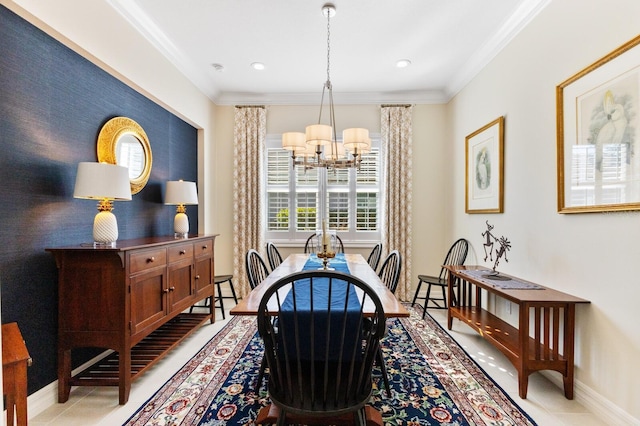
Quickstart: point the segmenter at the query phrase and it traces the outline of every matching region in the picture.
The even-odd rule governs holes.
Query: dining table
[[[339,257],[344,257],[350,274],[362,280],[372,288],[380,299],[386,318],[403,317],[409,317],[410,313],[405,307],[385,285],[361,254],[345,253]],[[292,273],[302,271],[305,267],[316,255],[312,254],[295,253],[290,255],[259,284],[230,311],[230,315],[257,315],[260,303],[266,290],[279,279]],[[331,258],[328,265],[331,269]]]

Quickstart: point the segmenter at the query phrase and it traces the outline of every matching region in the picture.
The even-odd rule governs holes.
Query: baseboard
[[[58,382],[57,380],[28,396],[27,400],[28,412],[28,419],[31,420],[53,405],[58,403]],[[107,350],[100,354],[72,371],[72,375],[76,374],[98,361],[99,361],[112,353],[112,350]]]
[[[579,381],[574,379],[574,399],[585,407],[602,421],[604,425],[609,425],[613,426],[622,425],[640,425],[640,419],[635,418],[599,393]],[[560,376],[556,373],[549,371],[541,371],[539,372],[561,389],[564,388],[563,382]]]

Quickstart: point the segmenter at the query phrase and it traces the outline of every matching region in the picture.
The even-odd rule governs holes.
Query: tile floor
[[[122,406],[118,405],[118,392],[116,387],[87,387],[73,388],[68,402],[63,404],[55,404],[36,416],[30,419],[30,426],[58,425],[71,426],[103,425],[108,426],[121,425],[161,386],[199,350],[228,320],[228,315],[226,320],[219,320],[214,324],[204,326],[145,374],[133,383],[128,404]],[[606,423],[577,402],[565,399],[562,390],[537,372],[530,376],[527,400],[518,397],[517,374],[515,370],[503,355],[470,329],[462,324],[454,324],[451,334],[499,385],[541,426],[577,425],[582,426],[600,426]],[[446,325],[446,311],[430,310],[430,312],[442,325]]]

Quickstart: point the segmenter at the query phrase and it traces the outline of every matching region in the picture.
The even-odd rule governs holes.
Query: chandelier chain
[[[327,10],[327,84],[330,88],[331,84],[330,79],[330,19],[331,15],[330,10]]]

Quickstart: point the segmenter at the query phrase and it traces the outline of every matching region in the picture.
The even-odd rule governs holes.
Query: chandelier
[[[343,131],[342,143],[337,140],[336,135],[335,117],[332,86],[330,75],[330,18],[335,16],[336,10],[334,4],[327,3],[322,8],[322,13],[327,19],[327,79],[323,86],[318,123],[306,126],[305,132],[287,132],[282,134],[282,148],[291,151],[293,166],[302,166],[305,170],[315,168],[339,169],[346,168],[359,168],[362,155],[371,151],[371,141],[368,130],[363,128],[350,128]],[[328,95],[329,119],[329,124],[322,124],[323,108],[326,94]]]

